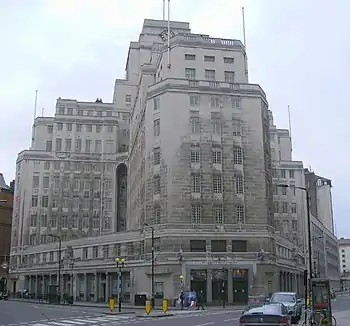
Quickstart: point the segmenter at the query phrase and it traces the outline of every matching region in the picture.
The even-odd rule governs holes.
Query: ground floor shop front
[[[292,291],[303,295],[303,280],[302,271],[270,264],[266,264],[253,262],[224,264],[220,263],[212,263],[185,262],[173,264],[156,264],[154,271],[154,294],[156,298],[166,298],[172,301],[177,298],[182,290],[203,291],[204,299],[207,304],[222,304],[223,300],[228,304],[242,305],[247,303],[252,296],[264,296],[277,291]],[[49,285],[60,285],[61,289],[60,293],[70,295],[76,300],[83,301],[106,302],[110,296],[121,296],[125,303],[134,304],[136,295],[150,295],[152,291],[152,276],[151,267],[143,265],[135,267],[127,266],[119,273],[116,268],[108,267],[104,268],[98,267],[86,269],[81,268],[72,271],[66,270],[61,271],[61,281],[58,283],[57,270],[43,271],[24,271],[11,279],[9,290],[13,293],[21,293],[25,288],[33,297],[42,296],[48,293]]]

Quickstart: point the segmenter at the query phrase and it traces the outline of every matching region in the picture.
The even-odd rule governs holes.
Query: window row
[[[191,214],[191,223],[194,224],[202,224],[202,205],[200,204],[194,204],[192,205]],[[223,207],[220,205],[213,207],[212,216],[216,224],[222,224],[226,223]],[[245,222],[245,209],[243,205],[239,205],[237,206],[236,206],[234,218],[234,223],[240,223],[244,224]]]
[[[216,81],[216,70],[212,69],[205,69],[204,74],[206,82],[207,81]],[[194,68],[185,68],[185,78],[189,80],[197,80],[196,75],[196,69]],[[235,83],[235,72],[233,71],[224,71],[224,82],[229,83]]]
[[[281,178],[285,179],[289,177],[290,179],[294,179],[295,177],[295,170],[291,169],[272,169],[272,174],[273,178]]]
[[[71,216],[63,215],[59,217],[59,219],[57,215],[52,215],[49,221],[47,215],[41,215],[40,218],[36,215],[31,215],[30,222],[30,227],[46,227],[66,229],[76,229],[80,228],[85,229],[89,229],[90,227],[93,229],[100,229],[100,216],[94,216],[91,218],[88,216],[81,216],[75,215]],[[104,229],[111,229],[111,218],[107,216],[103,217],[103,221],[110,221],[104,225]]]
[[[224,108],[226,104],[226,99],[229,98],[231,108],[241,108],[241,97],[239,96],[234,96],[226,97],[215,95],[210,95],[209,98],[209,104],[211,108]],[[208,98],[208,95],[194,94],[190,94],[188,98],[190,108],[199,108],[201,104],[203,97]],[[153,109],[156,111],[160,110],[161,107],[160,96],[158,96],[153,99]]]
[[[50,170],[52,166],[54,168],[53,169],[58,171],[62,168],[66,171],[70,171],[95,172],[100,172],[102,171],[102,167],[104,167],[104,172],[114,172],[115,166],[115,164],[111,164],[93,163],[95,164],[76,161],[63,161],[59,160],[55,161],[43,161],[37,160],[35,161],[34,162],[34,168],[36,169],[41,167],[41,163],[43,163],[43,166],[44,170]],[[39,184],[38,181],[37,184]]]
[[[200,194],[202,191],[202,178],[200,174],[192,174],[191,177],[191,192]],[[213,193],[221,194],[223,191],[223,179],[221,175],[213,175],[212,180],[212,185]],[[236,176],[234,179],[234,189],[236,194],[243,194],[244,192],[244,185],[243,176]]]
[[[227,252],[228,247],[230,244],[232,252],[248,252],[248,241],[246,240],[212,240],[210,241],[211,247],[211,252]],[[190,240],[190,252],[208,252],[207,240]]]
[[[122,116],[123,120],[127,120],[129,118],[129,114],[124,112],[116,112],[113,110],[106,110],[106,107],[105,109],[100,111],[90,110],[86,110],[78,108],[79,109],[70,108],[58,107],[56,111],[58,115],[67,115],[71,116],[75,115],[77,116],[100,117],[104,117],[102,116],[109,117],[118,117]],[[131,104],[131,95],[126,95],[125,98],[125,102],[126,106],[130,106]]]
[[[273,184],[273,195],[281,195],[285,196],[290,195],[295,196],[296,194],[296,187],[292,185],[291,185],[287,187],[281,187],[275,184]]]
[[[201,119],[199,116],[198,112],[191,112],[191,116],[189,120],[191,131],[191,133],[196,134],[201,134]],[[223,125],[227,125],[227,121],[224,121],[220,118],[216,117],[212,117],[210,121],[212,134],[215,135],[221,136],[223,129]],[[231,126],[232,136],[242,136],[242,122],[238,119],[232,119]],[[159,117],[153,121],[153,135],[156,137],[160,136],[161,128],[161,123]]]
[[[233,64],[234,62],[234,58],[232,57],[224,57],[219,59],[223,61],[223,63]],[[215,62],[216,60],[215,56],[211,56],[205,55],[203,57],[204,62]],[[185,60],[189,60],[192,61],[196,60],[196,55],[194,54],[185,54]]]
[[[274,213],[281,213],[286,214],[290,213],[294,214],[297,213],[297,204],[295,203],[291,203],[283,201],[284,202],[274,202]]]
[[[200,164],[201,162],[201,151],[200,146],[193,146],[190,153],[189,157],[191,165],[192,164]],[[233,147],[232,154],[232,160],[234,165],[242,165],[243,163],[243,151],[241,147]],[[223,162],[223,155],[222,148],[215,145],[212,149],[212,163],[215,164],[222,164]],[[160,147],[158,147],[153,149],[153,165],[157,165],[161,163],[161,151]]]
[[[85,127],[84,131],[87,132],[93,132],[93,126],[94,128],[94,132],[99,133],[105,130],[110,133],[114,132],[115,131],[117,127],[112,125],[105,126],[103,125],[99,125],[87,124],[85,125],[77,123],[77,124],[70,123],[66,123],[64,124],[59,122],[57,123],[56,124],[56,130],[58,131],[62,131],[64,130],[64,126],[65,124],[65,131],[72,132],[73,130],[73,126],[75,126],[75,131],[78,132],[82,132],[83,126]],[[53,133],[53,125],[47,125],[48,133]]]
[[[103,209],[106,211],[111,211],[113,207],[112,206],[112,199],[104,196],[102,196],[100,192],[95,192],[95,195],[90,196],[90,191],[84,191],[84,197],[83,199],[77,196],[72,198],[64,198],[59,200],[57,199],[52,199],[50,203],[51,203],[51,208],[55,209],[60,207],[64,209],[72,208],[73,210],[84,209],[89,209],[91,208],[97,210],[101,209],[101,206],[103,202]],[[32,199],[31,206],[33,208],[39,207],[44,208],[49,208],[49,197],[45,195],[40,197],[36,195],[32,195]],[[103,201],[101,202],[101,196]]]
[[[75,143],[73,143],[74,140],[70,138],[63,139],[61,138],[55,138],[55,152],[70,152],[74,151],[77,153],[99,153],[97,154],[105,153],[110,154],[116,152],[116,143],[112,140],[108,140],[104,141],[100,140],[94,140],[94,144],[92,139],[86,139],[84,140],[79,138],[75,139]],[[50,141],[46,141],[46,146],[45,148],[47,152],[53,152],[53,143],[50,139]],[[128,145],[124,144],[119,147],[118,152],[124,151],[128,151]]]

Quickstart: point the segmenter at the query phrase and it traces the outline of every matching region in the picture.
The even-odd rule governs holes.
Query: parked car
[[[5,290],[4,292],[0,292],[0,300],[8,300],[8,294]]]
[[[288,314],[288,308],[281,303],[262,303],[258,306],[254,305],[254,307],[246,309],[243,313],[239,320],[239,326],[259,325],[260,326],[291,326],[291,310]]]
[[[301,318],[302,314],[302,305],[301,300],[300,300],[295,292],[275,292],[271,297],[269,301],[271,303],[281,303],[285,306],[287,307],[289,315],[291,315],[291,320],[292,324],[298,324]]]

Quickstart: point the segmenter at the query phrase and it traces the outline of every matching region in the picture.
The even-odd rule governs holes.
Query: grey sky
[[[292,128],[295,159],[304,161],[305,166],[311,166],[315,172],[333,180],[334,209],[338,236],[350,236],[350,225],[347,221],[350,211],[348,204],[350,197],[347,186],[350,180],[348,169],[349,149],[347,138],[350,115],[346,98],[350,85],[350,41],[350,0],[333,0],[250,0],[172,0],[172,20],[190,21],[192,32],[209,34],[216,37],[242,38],[240,5],[245,5],[250,82],[261,84],[266,93],[278,127],[288,127],[287,104],[292,106]],[[111,101],[114,79],[123,77],[129,41],[137,40],[144,18],[162,19],[162,0],[113,0],[79,1],[49,0],[0,0],[0,30],[2,50],[0,54],[0,119],[2,128],[0,169],[8,182],[14,178],[16,154],[29,146],[33,113],[35,90],[39,89],[38,116],[44,107],[44,115],[53,115],[56,97],[91,101],[101,96],[105,102]]]

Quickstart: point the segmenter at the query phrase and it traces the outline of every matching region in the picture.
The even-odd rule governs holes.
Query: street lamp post
[[[152,291],[151,302],[152,308],[154,308],[155,303],[155,299],[154,297],[155,293],[154,289],[155,281],[155,259],[154,255],[155,251],[154,244],[154,227],[149,225],[146,222],[145,225],[146,226],[150,228],[151,228],[151,269],[151,293]]]
[[[58,239],[59,243],[58,252],[58,303],[60,303],[61,291],[61,262],[62,244],[62,240],[60,236],[55,234],[49,234],[47,235],[53,238]]]
[[[305,311],[307,308],[307,301],[308,290],[311,293],[312,288],[311,287],[312,270],[312,248],[311,229],[311,225],[310,204],[310,198],[308,189],[304,187],[301,187],[295,186],[295,189],[297,189],[305,191],[306,196],[307,216],[307,222],[308,244],[308,248],[309,256],[308,254],[309,275],[309,279],[305,281]],[[284,188],[288,188],[291,186],[284,184],[276,186]],[[307,324],[307,314],[305,314],[305,324]]]
[[[118,298],[118,311],[121,312],[121,308],[122,298],[121,299],[122,293],[122,270],[124,266],[125,260],[124,258],[116,258],[115,260],[118,271],[118,282],[117,280],[118,286],[118,292],[117,290]]]

